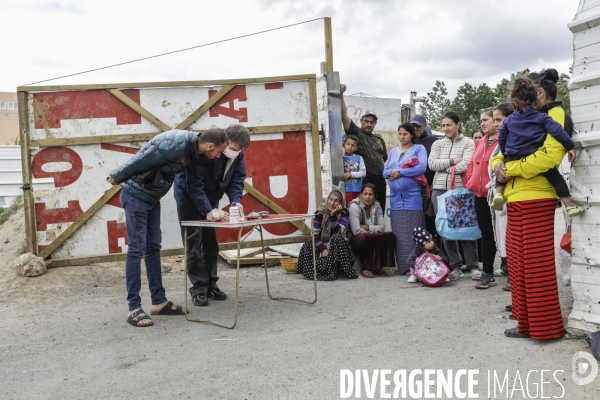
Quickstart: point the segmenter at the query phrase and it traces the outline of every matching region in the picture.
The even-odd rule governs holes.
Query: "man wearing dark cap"
[[[438,140],[435,136],[427,134],[427,122],[425,117],[421,114],[417,114],[410,120],[416,132],[416,143],[424,146],[429,157],[433,143],[434,143]],[[431,199],[426,197],[426,192],[424,192],[423,210],[425,215],[426,230],[433,233],[437,233],[435,226],[435,214],[431,203]],[[427,165],[425,176],[430,187],[432,186],[433,178],[436,171],[432,171]]]
[[[362,116],[360,120],[361,124],[361,129],[356,125],[348,114],[343,94],[346,90],[346,84],[340,84],[341,102],[342,122],[347,135],[355,135],[358,139],[358,148],[355,153],[364,159],[366,170],[366,175],[363,179],[363,184],[368,183],[374,184],[376,189],[375,195],[382,208],[385,208],[386,200],[386,182],[383,176],[383,171],[385,163],[387,159],[387,151],[384,139],[379,135],[374,133],[374,129],[377,122],[377,117],[375,112],[367,110]]]

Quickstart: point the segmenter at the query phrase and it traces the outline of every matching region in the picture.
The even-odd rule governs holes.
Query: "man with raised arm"
[[[360,129],[348,114],[343,94],[346,90],[346,84],[340,84],[342,123],[347,135],[355,135],[358,139],[358,149],[354,152],[363,158],[366,168],[366,176],[363,180],[363,185],[368,182],[376,186],[375,195],[382,208],[385,209],[386,201],[386,182],[383,176],[383,171],[385,163],[387,159],[387,151],[384,139],[373,131],[377,123],[377,115],[372,111],[367,110],[360,118],[361,125]]]

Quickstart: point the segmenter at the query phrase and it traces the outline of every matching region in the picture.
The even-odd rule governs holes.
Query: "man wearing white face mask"
[[[179,221],[204,220],[206,216],[212,209],[217,208],[223,194],[227,194],[230,203],[235,202],[243,212],[241,201],[246,172],[243,152],[250,146],[250,134],[244,126],[237,124],[230,126],[224,131],[230,141],[221,156],[211,160],[201,155],[198,160],[192,163],[183,171],[175,176],[174,191]],[[218,247],[216,228],[201,228],[200,232],[188,240],[188,276],[192,285],[189,291],[194,304],[200,306],[208,306],[208,298],[216,300],[225,300],[228,296],[217,287],[218,276],[217,271]]]

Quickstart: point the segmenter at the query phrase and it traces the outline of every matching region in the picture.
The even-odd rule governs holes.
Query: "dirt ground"
[[[600,399],[600,377],[586,386],[575,385],[572,378],[572,357],[577,351],[590,349],[579,336],[548,342],[506,338],[502,332],[516,324],[503,309],[510,301],[510,294],[501,289],[507,278],[497,277],[498,287],[477,291],[469,275],[447,287],[431,288],[407,284],[405,277],[346,280],[318,283],[318,302],[312,305],[270,300],[267,295],[263,269],[249,266],[241,271],[238,326],[233,330],[189,322],[182,317],[154,317],[155,326],[139,329],[128,326],[123,262],[50,269],[44,276],[23,279],[14,270],[15,259],[24,249],[23,215],[21,211],[0,227],[0,356],[0,399],[79,399],[83,398],[154,399],[190,398],[203,399],[340,399],[340,370],[392,370],[436,369],[443,370],[477,369],[475,393],[481,398],[527,398]],[[210,302],[210,307],[191,307],[191,316],[212,318],[230,324],[234,315],[235,269],[220,263],[220,288],[231,296],[224,302]],[[274,267],[268,269],[272,292],[279,295],[312,299],[313,283]],[[182,261],[178,256],[164,259],[175,267],[163,277],[169,299],[180,304],[185,301]],[[559,275],[560,298],[564,317],[568,316],[573,300],[570,288],[564,286]],[[507,385],[495,395],[487,389],[494,386],[494,373],[502,379],[508,375]],[[146,284],[142,292],[143,303],[149,312],[149,296]],[[369,398],[363,385],[360,398]],[[382,398],[379,385],[373,398]],[[540,370],[548,370],[542,379]]]

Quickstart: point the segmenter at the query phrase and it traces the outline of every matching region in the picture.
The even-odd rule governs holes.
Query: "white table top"
[[[234,223],[227,221],[210,221],[206,220],[186,221],[181,221],[181,226],[213,227],[224,228],[235,228],[261,225],[305,220],[314,218],[314,214],[274,214],[267,217],[255,219],[248,219]]]

